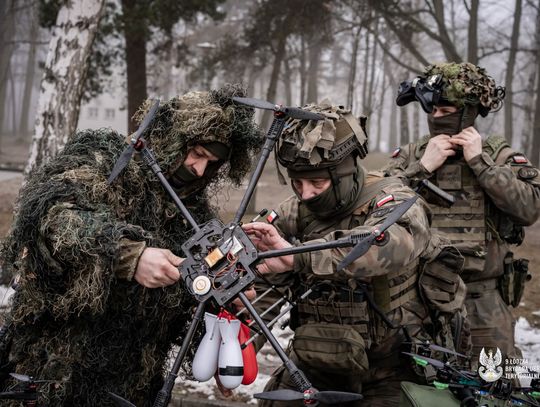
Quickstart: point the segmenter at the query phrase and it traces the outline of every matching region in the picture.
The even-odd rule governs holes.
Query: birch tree
[[[25,174],[47,162],[59,152],[76,129],[83,90],[88,67],[87,61],[92,49],[99,22],[102,16],[105,0],[73,0],[63,5],[59,12],[49,45],[48,54],[41,83],[36,122],[30,150],[30,156],[25,170]]]

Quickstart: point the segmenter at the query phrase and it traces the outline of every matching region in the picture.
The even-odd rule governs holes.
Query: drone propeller
[[[268,400],[282,401],[305,400],[305,401],[312,400],[319,401],[326,404],[338,404],[362,399],[363,397],[361,394],[336,391],[319,391],[312,389],[307,390],[303,392],[287,389],[282,389],[280,390],[271,391],[254,394],[254,398]]]
[[[283,112],[289,117],[296,119],[305,120],[320,120],[324,118],[324,116],[319,114],[307,111],[300,108],[283,106],[271,103],[267,101],[262,100],[253,98],[237,97],[233,97],[233,101],[237,103],[252,107],[266,110],[270,110],[278,112]]]
[[[393,207],[391,212],[382,224],[374,226],[369,236],[358,243],[340,263],[338,264],[337,269],[338,272],[342,270],[367,252],[376,239],[383,235],[384,231],[385,231],[405,214],[410,207],[414,204],[418,197],[419,196],[414,196]]]
[[[122,407],[135,407],[135,405],[123,398],[119,396],[114,393],[110,392],[108,392],[109,395],[113,400],[117,406]]]
[[[159,99],[156,99],[145,117],[143,121],[135,133],[131,136],[131,142],[128,147],[126,147],[116,162],[110,175],[108,179],[108,183],[111,184],[123,170],[127,165],[131,159],[137,147],[137,143],[142,135],[148,127],[153,119],[156,113],[160,103]]]
[[[22,382],[27,382],[39,384],[40,383],[52,383],[57,381],[51,380],[34,380],[31,376],[15,373],[10,373],[10,376]]]
[[[417,345],[428,347],[430,349],[434,351],[441,352],[453,355],[467,359],[470,359],[470,356],[465,355],[455,351],[426,341],[427,342],[404,342],[404,344]]]
[[[423,366],[425,366],[429,364],[433,366],[438,369],[443,369],[447,365],[443,362],[435,359],[420,355],[408,352],[401,352],[404,354],[411,356],[414,360],[417,363]]]

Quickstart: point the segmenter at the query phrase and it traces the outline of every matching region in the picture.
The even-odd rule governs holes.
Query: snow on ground
[[[259,365],[259,374],[255,382],[248,386],[241,386],[234,390],[235,400],[243,400],[249,404],[256,404],[255,399],[251,398],[251,395],[262,391],[274,368],[281,365],[281,361],[269,344],[267,342],[258,354],[257,358]],[[532,328],[525,318],[520,317],[516,324],[515,335],[516,343],[523,353],[523,358],[528,368],[540,372],[540,329]],[[182,394],[197,393],[207,395],[209,400],[215,400],[216,388],[214,379],[204,383],[178,379],[178,384],[185,390]],[[284,349],[287,347],[288,342],[293,333],[288,328],[284,330],[275,329],[273,332]],[[527,386],[531,380],[525,378],[520,380],[523,386]]]
[[[515,331],[515,340],[518,347],[522,350],[524,362],[523,367],[527,368],[537,373],[530,372],[533,376],[534,374],[537,378],[540,373],[540,329],[532,328],[526,318],[520,317],[517,321]],[[529,385],[530,379],[522,378],[520,383],[524,386]]]

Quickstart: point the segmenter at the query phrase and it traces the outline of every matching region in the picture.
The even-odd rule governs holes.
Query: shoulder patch
[[[518,177],[521,179],[533,179],[537,177],[538,176],[538,172],[539,171],[534,168],[530,167],[523,167],[519,169],[518,173]]]
[[[524,164],[528,163],[528,161],[526,157],[522,155],[517,154],[517,155],[512,156],[512,159],[514,163],[520,164]]]
[[[401,150],[401,148],[399,147],[395,149],[391,156],[391,158],[397,158],[395,157],[399,156],[399,154]]]
[[[378,208],[385,204],[394,200],[394,196],[391,194],[390,194],[377,201],[376,203],[376,207]]]

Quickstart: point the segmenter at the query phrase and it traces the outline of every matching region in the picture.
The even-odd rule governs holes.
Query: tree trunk
[[[370,58],[370,36],[369,32],[366,32],[365,41],[365,53],[364,70],[362,86],[362,95],[361,108],[363,113],[369,116],[367,104],[368,96],[368,83],[369,71],[371,63]]]
[[[436,21],[440,38],[440,42],[446,57],[447,61],[459,62],[463,61],[461,57],[457,51],[455,46],[452,42],[449,35],[445,24],[444,9],[443,0],[433,0],[433,4],[435,12],[434,16]],[[479,0],[472,0],[473,2]]]
[[[347,89],[347,106],[350,110],[353,106],[353,98],[355,87],[356,78],[357,60],[360,37],[361,28],[357,27],[353,32],[353,36],[351,56],[351,60],[349,73],[349,77]]]
[[[278,80],[281,67],[285,54],[287,35],[283,33],[280,33],[279,36],[275,54],[269,83],[266,98],[266,100],[272,103],[276,103],[276,96]],[[272,113],[269,111],[265,111],[262,118],[261,127],[264,131],[269,125],[270,119]]]
[[[25,171],[27,175],[32,169],[40,166],[56,155],[63,147],[71,135],[75,132],[78,120],[81,99],[88,66],[87,62],[92,48],[104,6],[105,0],[72,0],[60,9],[49,45],[49,50],[41,84],[37,113],[36,125],[32,141],[29,158]]]
[[[400,108],[400,128],[399,135],[400,137],[398,142],[395,147],[410,142],[409,120],[408,113],[408,106],[404,106]],[[394,147],[390,146],[390,150]]]
[[[0,137],[4,128],[4,121],[7,103],[6,100],[9,68],[14,47],[12,42],[15,31],[15,14],[14,10],[15,2],[14,0],[9,0],[7,1],[0,1]]]
[[[30,107],[31,100],[34,84],[34,79],[36,63],[36,44],[38,37],[38,22],[35,15],[34,8],[32,10],[29,20],[30,27],[29,34],[29,38],[30,42],[25,74],[25,81],[19,127],[19,138],[27,138],[29,130],[28,125],[29,121]]]
[[[289,59],[285,58],[283,62],[284,64],[284,73],[282,82],[283,82],[285,97],[285,102],[287,106],[289,106],[293,103],[292,100],[292,90],[291,81],[292,71],[290,65]]]
[[[318,103],[318,90],[319,68],[321,49],[320,39],[317,39],[309,42],[308,54],[309,60],[308,74],[307,93],[307,103]]]
[[[124,17],[124,30],[126,49],[127,87],[128,115],[128,133],[135,132],[137,125],[132,119],[140,105],[146,100],[147,96],[146,59],[146,34],[145,27],[141,27],[136,22],[140,19],[139,12],[138,0],[122,0],[122,10]]]
[[[468,37],[468,61],[476,65],[478,62],[478,36],[477,32],[478,20],[478,16],[479,0],[471,0],[471,4],[469,12]]]
[[[386,73],[387,65],[387,56],[383,54],[383,72],[382,76],[383,76],[381,88],[381,93],[379,107],[378,111],[377,126],[377,138],[373,144],[375,145],[375,149],[379,151],[381,150],[382,126],[382,118],[384,114],[384,106],[385,98],[387,83],[387,71]]]
[[[533,125],[532,140],[532,149],[530,159],[533,164],[538,168],[540,157],[540,137],[537,136],[540,134],[540,8],[537,12],[536,21],[536,33],[535,37],[536,53],[536,99]]]
[[[374,37],[373,39],[372,52],[370,68],[370,77],[368,85],[368,93],[366,105],[368,110],[362,113],[368,116],[368,117],[372,115],[373,111],[373,97],[375,86],[375,75],[377,56],[377,51],[378,47],[377,42]],[[377,19],[375,23],[375,27],[374,31],[377,32],[378,30],[379,20]],[[369,123],[369,121],[368,126],[371,127]]]
[[[306,85],[306,44],[304,36],[302,36],[301,39],[300,65],[299,67],[300,85],[300,106],[303,106],[306,102],[306,97],[305,93]]]
[[[506,96],[504,107],[504,125],[505,137],[509,144],[513,145],[513,81],[516,58],[520,28],[522,5],[522,0],[516,0],[513,24],[507,68],[505,80]]]
[[[413,103],[413,131],[411,137],[409,138],[409,142],[411,143],[420,138],[420,107],[419,103]]]

